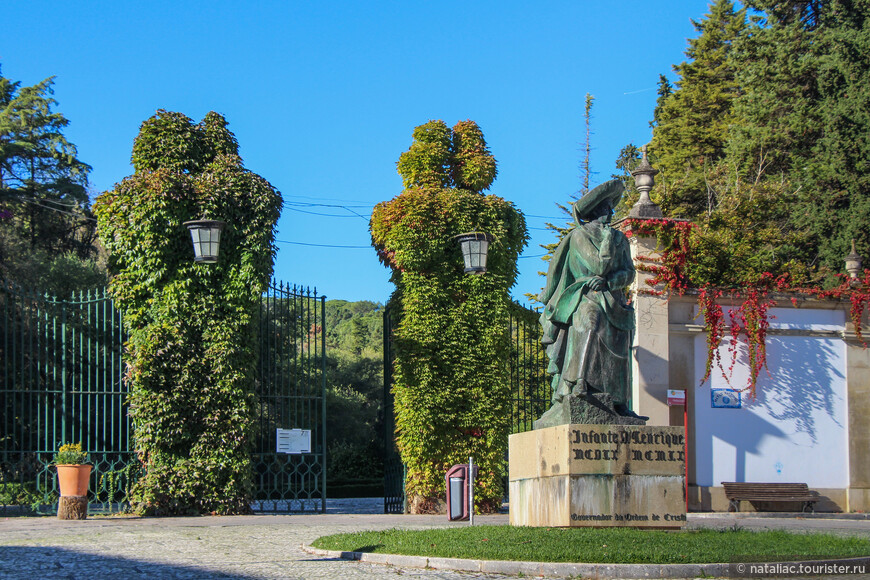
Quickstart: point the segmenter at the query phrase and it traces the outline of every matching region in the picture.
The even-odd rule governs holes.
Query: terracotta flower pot
[[[57,465],[57,474],[59,487],[61,496],[86,496],[88,491],[90,474],[92,469],[92,465],[86,464],[74,464],[72,465]]]

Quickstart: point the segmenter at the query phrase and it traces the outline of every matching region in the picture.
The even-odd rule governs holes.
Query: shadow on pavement
[[[190,566],[182,566],[142,560],[91,554],[67,549],[52,547],[16,547],[0,546],[0,579],[70,578],[68,579],[100,578],[106,580],[110,578],[211,579],[229,579],[248,578],[248,576],[224,573]]]

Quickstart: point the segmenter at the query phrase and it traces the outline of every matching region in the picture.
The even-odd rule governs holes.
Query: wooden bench
[[[734,482],[722,482],[726,497],[729,501],[729,512],[739,511],[740,501],[791,502],[802,502],[802,512],[813,512],[815,503],[821,499],[815,493],[810,491],[806,483],[766,483]]]

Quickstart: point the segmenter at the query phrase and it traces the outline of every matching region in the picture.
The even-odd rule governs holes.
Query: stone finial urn
[[[636,203],[629,212],[629,217],[633,218],[650,219],[659,219],[664,216],[658,205],[653,202],[649,196],[649,193],[655,183],[654,176],[660,172],[653,168],[649,162],[647,151],[647,145],[642,146],[642,160],[638,167],[634,169],[631,173],[635,180],[636,187],[640,193],[640,197]]]

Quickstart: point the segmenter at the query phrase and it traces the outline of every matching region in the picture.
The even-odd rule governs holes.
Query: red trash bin
[[[447,505],[447,513],[449,521],[460,521],[469,519],[469,489],[468,464],[459,464],[452,467],[448,470],[446,475]],[[475,464],[474,471],[475,477],[479,468]]]

